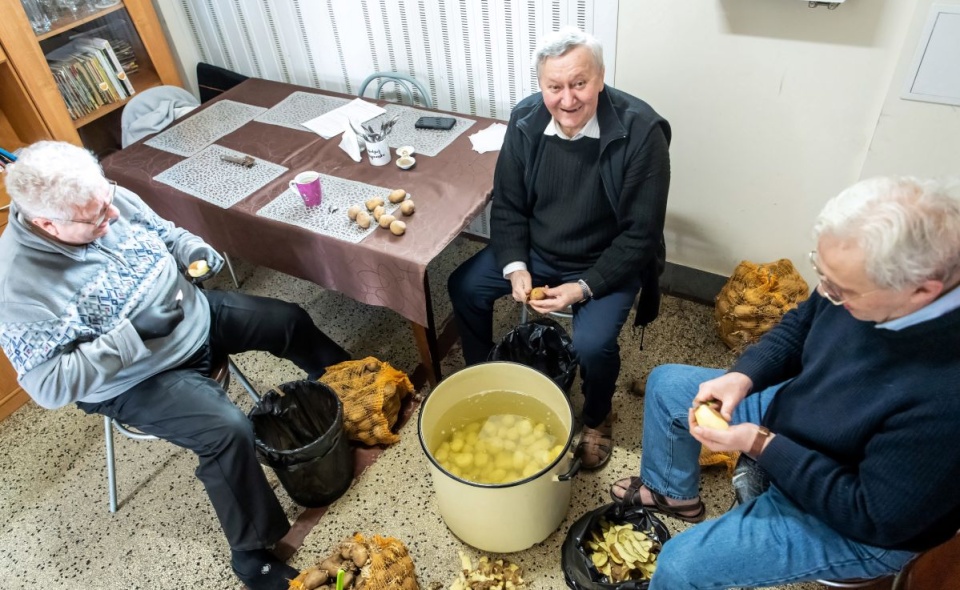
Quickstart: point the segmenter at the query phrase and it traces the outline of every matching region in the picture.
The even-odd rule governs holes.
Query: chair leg
[[[259,402],[261,398],[258,392],[235,364],[232,359],[228,359],[228,365],[230,373],[235,377],[248,393],[255,403]]]
[[[104,416],[107,472],[108,480],[109,510],[114,514],[117,510],[117,495],[115,465],[115,456],[113,434],[111,423],[111,418]]]
[[[236,277],[229,254],[227,252],[223,252],[222,254],[226,263],[229,272],[233,282],[235,286],[235,288],[239,289],[240,285]]]

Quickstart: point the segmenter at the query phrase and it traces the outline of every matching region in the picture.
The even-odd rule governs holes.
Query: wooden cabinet
[[[0,420],[4,419],[23,404],[28,401],[29,397],[19,386],[16,380],[16,373],[5,356],[0,351]],[[8,205],[9,199],[0,181],[0,208]],[[7,220],[7,212],[5,208],[0,213],[0,234],[6,228]]]
[[[62,18],[54,21],[51,31],[35,35],[19,0],[0,0],[0,48],[4,55],[0,59],[0,145],[10,150],[7,136],[13,134],[23,145],[43,138],[56,139],[82,145],[81,131],[121,109],[126,101],[109,104],[88,115],[75,120],[71,118],[44,55],[69,41],[71,36],[79,33],[92,32],[105,37],[122,38],[131,44],[140,69],[128,76],[136,92],[160,85],[183,85],[151,0],[123,0],[115,5],[77,18]],[[24,121],[19,121],[21,111],[31,111]]]

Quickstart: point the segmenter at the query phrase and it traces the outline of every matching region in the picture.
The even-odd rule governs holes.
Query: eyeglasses
[[[836,306],[840,306],[844,304],[861,298],[876,292],[880,289],[875,289],[868,292],[847,297],[844,297],[843,290],[837,287],[831,283],[820,269],[817,263],[817,251],[812,249],[809,253],[809,260],[812,267],[818,276],[819,282],[816,288],[820,294],[832,304]]]
[[[115,197],[117,183],[113,181],[108,181],[110,187],[110,191],[108,201],[101,210],[100,213],[94,221],[70,219],[54,218],[47,218],[53,221],[72,223],[77,223],[89,225],[97,227],[101,225],[106,220]]]

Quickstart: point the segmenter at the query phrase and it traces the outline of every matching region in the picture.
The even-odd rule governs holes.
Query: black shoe
[[[234,572],[249,590],[288,590],[289,582],[299,574],[298,570],[286,564],[266,549],[259,549],[255,550],[243,551],[232,550],[231,565]]]

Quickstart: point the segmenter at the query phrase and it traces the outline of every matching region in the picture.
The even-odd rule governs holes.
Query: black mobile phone
[[[449,130],[453,128],[456,123],[455,119],[451,117],[420,117],[415,124],[415,128],[422,129]]]

